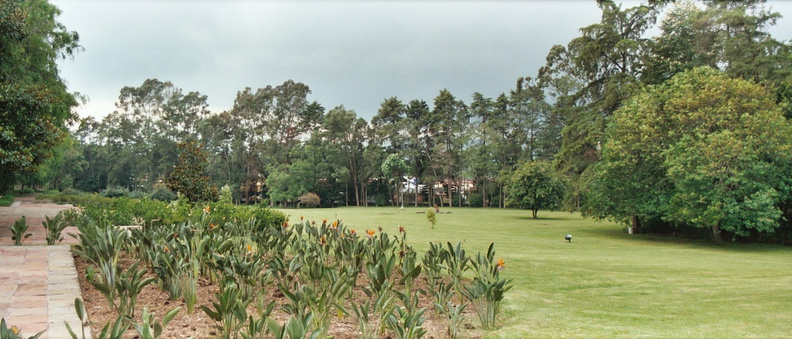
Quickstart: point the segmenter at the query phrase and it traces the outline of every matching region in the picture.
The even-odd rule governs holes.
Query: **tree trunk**
[[[712,228],[713,238],[716,243],[721,245],[724,243],[723,240],[721,233],[721,228],[720,228],[718,223],[717,223],[712,226]]]
[[[453,207],[453,200],[452,185],[453,179],[452,181],[449,177],[448,187],[448,191],[447,195],[449,199],[449,201],[448,208]]]
[[[390,206],[394,206],[393,194],[392,193],[392,188],[390,184],[387,184],[388,194],[388,199],[390,202]]]
[[[418,198],[419,194],[417,184],[418,186],[417,175],[415,178],[416,180],[414,192],[414,207],[418,208]]]
[[[537,219],[537,215],[538,209],[536,208],[532,208],[532,215],[533,219]]]
[[[633,215],[631,219],[631,224],[628,228],[628,233],[632,235],[633,234],[636,232],[639,224],[639,219],[637,215]]]
[[[461,187],[458,178],[456,181],[457,187],[458,203],[458,207],[462,208],[462,198],[461,200],[462,194],[462,185]],[[462,181],[464,182],[464,178]]]

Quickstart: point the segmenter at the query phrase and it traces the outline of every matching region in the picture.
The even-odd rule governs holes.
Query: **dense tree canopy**
[[[544,161],[526,162],[516,170],[510,179],[508,189],[510,205],[517,207],[531,210],[533,218],[537,218],[538,209],[556,209],[560,206],[563,199],[565,189],[565,185],[563,181],[555,172],[550,163]]]
[[[70,109],[78,104],[74,95],[69,93],[58,72],[57,60],[70,56],[80,48],[77,33],[69,31],[55,19],[61,13],[56,7],[43,0],[24,1],[16,0],[1,0],[0,5],[0,194],[5,194],[14,182],[15,173],[35,171],[52,153],[52,147],[62,140],[66,122],[74,117]]]
[[[747,236],[751,231],[772,232],[778,227],[782,212],[780,206],[791,198],[792,180],[789,174],[792,169],[792,127],[764,88],[748,81],[730,78],[711,67],[693,69],[677,75],[662,85],[651,87],[632,98],[616,112],[607,131],[602,153],[604,158],[597,166],[596,175],[591,189],[592,197],[589,207],[595,216],[624,220],[637,216],[645,219],[658,217],[670,222],[711,229],[716,240],[720,242],[722,229],[734,235]]]

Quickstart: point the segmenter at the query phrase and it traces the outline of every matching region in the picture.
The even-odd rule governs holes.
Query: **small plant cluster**
[[[27,223],[25,216],[23,216],[17,220],[11,228],[12,238],[14,245],[18,246],[22,245],[24,241],[32,235],[32,233],[28,233],[29,225],[28,227]]]
[[[386,334],[398,338],[420,338],[426,333],[424,325],[428,305],[447,322],[449,337],[457,338],[464,323],[463,312],[469,304],[480,314],[482,328],[493,329],[503,295],[510,287],[510,281],[499,277],[504,261],[495,261],[494,245],[490,247],[486,255],[467,256],[462,246],[430,244],[430,249],[422,259],[406,241],[406,231],[400,226],[398,235],[389,235],[381,230],[357,231],[335,221],[289,223],[280,213],[260,208],[246,212],[234,211],[241,208],[227,203],[216,203],[197,211],[193,206],[186,221],[169,224],[144,221],[142,230],[125,231],[116,228],[104,218],[94,219],[86,214],[78,223],[80,244],[74,249],[94,265],[86,275],[91,284],[105,296],[109,305],[119,313],[118,327],[134,326],[135,302],[143,287],[153,283],[166,292],[172,300],[183,300],[188,314],[200,310],[216,322],[217,331],[222,338],[262,338],[266,336],[281,338],[327,337],[333,318],[355,316],[361,338],[374,338]],[[195,305],[199,280],[220,287],[211,304]],[[138,262],[119,273],[118,260],[121,251],[125,251]],[[284,320],[274,316],[276,301],[266,290],[276,288],[284,298],[277,310],[288,317]],[[471,281],[462,276],[471,270],[476,277]],[[107,333],[114,333],[115,325],[106,324]],[[149,278],[143,278],[147,269],[155,274]],[[172,203],[169,209],[187,208]]]
[[[67,226],[74,225],[79,214],[74,210],[65,210],[51,218],[45,215],[45,221],[42,222],[42,225],[46,231],[46,240],[48,245],[58,245],[64,238],[62,233]],[[32,236],[32,233],[28,233],[29,227],[25,216],[23,216],[17,220],[11,228],[12,238],[14,245],[19,246],[23,244],[26,239]]]

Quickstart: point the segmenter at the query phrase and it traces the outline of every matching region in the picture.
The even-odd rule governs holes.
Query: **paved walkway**
[[[46,233],[41,223],[45,216],[52,216],[62,210],[73,206],[43,203],[31,198],[17,199],[11,207],[0,207],[0,317],[5,318],[9,326],[16,326],[21,329],[23,337],[28,337],[42,330],[47,330],[40,338],[45,339],[63,339],[70,338],[63,321],[67,321],[76,332],[80,333],[80,322],[75,312],[74,303],[75,298],[82,297],[72,256],[69,245],[46,246]],[[34,235],[24,241],[23,246],[13,246],[10,229],[14,222],[24,215],[29,226],[28,232]],[[66,234],[63,244],[77,242]],[[67,229],[64,233],[76,231]],[[86,333],[89,338],[91,333]]]

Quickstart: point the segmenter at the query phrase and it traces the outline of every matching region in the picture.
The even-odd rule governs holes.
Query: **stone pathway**
[[[73,206],[68,204],[58,204],[39,201],[32,197],[16,198],[14,203],[8,207],[0,207],[0,245],[13,245],[12,234],[10,229],[14,222],[24,216],[26,217],[26,224],[29,226],[28,231],[32,236],[23,241],[23,245],[46,245],[46,231],[42,224],[46,216],[52,217],[62,210],[73,208]],[[61,244],[72,245],[80,242],[67,234],[69,233],[77,233],[76,227],[68,227],[62,232],[64,239]]]
[[[31,198],[17,199],[11,207],[0,207],[0,317],[5,318],[8,325],[20,328],[24,337],[28,337],[43,330],[47,331],[39,338],[46,339],[66,339],[70,337],[63,321],[67,321],[79,336],[81,326],[74,309],[74,298],[82,297],[72,256],[69,245],[46,246],[46,233],[41,223],[45,216],[53,216],[62,210],[73,206],[43,203]],[[14,222],[24,215],[29,226],[28,232],[34,234],[20,246],[13,246],[10,229]],[[62,244],[78,243],[67,234]],[[76,231],[67,229],[64,233]],[[86,336],[90,337],[89,330]]]

